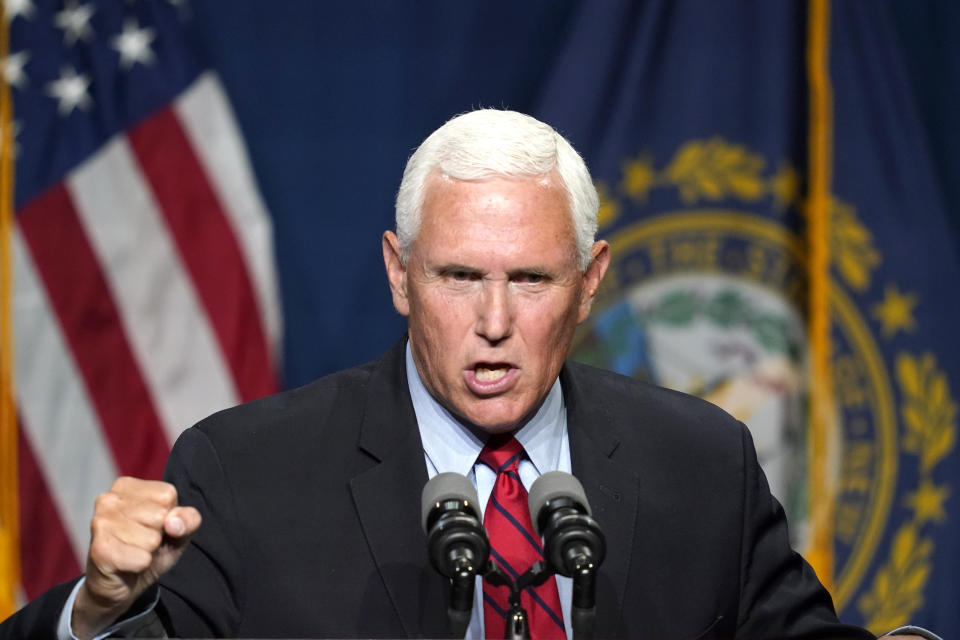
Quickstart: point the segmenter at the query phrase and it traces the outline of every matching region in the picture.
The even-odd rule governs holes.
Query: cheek
[[[578,323],[579,305],[567,297],[538,300],[535,304],[527,305],[525,312],[526,335],[528,340],[535,343],[538,350],[546,356],[563,359],[575,328]]]
[[[410,325],[426,342],[425,347],[433,353],[433,357],[438,359],[449,353],[454,352],[457,346],[462,344],[472,325],[471,303],[463,296],[453,295],[442,292],[430,292],[430,294],[417,299],[412,307],[415,311],[409,318]]]

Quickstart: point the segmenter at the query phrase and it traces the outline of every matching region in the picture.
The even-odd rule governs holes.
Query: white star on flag
[[[79,40],[86,40],[94,35],[89,22],[95,12],[91,4],[79,5],[72,0],[63,9],[55,15],[55,25],[64,31],[64,41],[66,45],[73,45]]]
[[[146,65],[151,64],[155,58],[149,44],[155,39],[155,30],[148,28],[140,29],[135,19],[131,19],[124,22],[123,31],[111,40],[111,44],[120,54],[120,64],[123,69],[128,70],[137,62]]]
[[[2,65],[2,73],[7,83],[11,86],[20,89],[26,84],[27,78],[23,70],[26,63],[30,58],[29,52],[25,51],[21,51],[14,54],[11,54],[4,58]]]
[[[71,68],[67,67],[62,70],[60,78],[47,85],[48,93],[59,101],[58,110],[62,116],[69,115],[74,109],[79,108],[85,110],[91,106],[92,101],[86,90],[92,82],[87,74],[78,74]]]
[[[22,16],[27,19],[32,18],[35,12],[35,7],[32,0],[5,0],[4,4],[5,8],[5,12],[8,22],[12,22],[12,20],[18,16]]]

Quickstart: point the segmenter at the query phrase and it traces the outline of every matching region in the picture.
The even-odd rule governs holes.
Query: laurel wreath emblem
[[[864,291],[869,287],[871,280],[871,272],[881,261],[880,255],[872,245],[872,233],[857,219],[855,210],[852,206],[834,198],[831,203],[830,220],[830,248],[833,264],[847,283],[855,290]]]
[[[658,169],[652,157],[646,152],[624,162],[621,167],[621,179],[616,191],[639,205],[645,204],[651,191],[656,188],[675,188],[684,204],[689,205],[732,198],[747,202],[755,202],[769,195],[778,209],[798,203],[800,182],[796,169],[785,164],[770,176],[766,174],[766,162],[762,156],[741,145],[729,143],[719,136],[705,140],[691,140],[680,147],[663,169]],[[854,206],[837,198],[832,198],[830,214],[831,241],[831,258],[834,266],[847,284],[857,291],[864,291],[870,286],[872,270],[881,263],[881,256],[873,245],[872,233],[858,220]],[[621,205],[609,186],[601,181],[596,184],[600,200],[599,222],[601,227],[609,226],[620,215]]]
[[[857,603],[869,629],[882,632],[904,625],[923,604],[923,590],[932,569],[931,558],[934,547],[932,538],[923,535],[926,524],[944,520],[943,502],[949,494],[947,487],[935,485],[933,470],[950,452],[955,445],[957,433],[956,420],[957,406],[951,396],[946,376],[938,369],[935,357],[928,352],[918,358],[906,352],[898,354],[896,366],[897,377],[903,399],[901,408],[904,430],[902,446],[907,453],[917,456],[919,463],[917,490],[906,502],[913,511],[913,517],[902,525],[894,537],[889,559],[876,573],[872,586]]]

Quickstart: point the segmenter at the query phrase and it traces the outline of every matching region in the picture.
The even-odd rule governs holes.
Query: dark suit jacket
[[[165,476],[178,487],[181,503],[198,506],[205,520],[184,557],[162,580],[159,616],[172,634],[188,637],[448,637],[445,581],[430,566],[419,522],[420,492],[428,477],[405,374],[403,342],[375,362],[321,379],[307,386],[215,414],[182,434],[171,454]],[[596,636],[606,638],[871,638],[865,630],[838,624],[830,600],[807,564],[789,548],[784,513],[768,491],[747,429],[710,403],[570,362],[560,373],[568,420],[573,472],[582,481],[596,518],[607,536],[608,553],[598,577]]]

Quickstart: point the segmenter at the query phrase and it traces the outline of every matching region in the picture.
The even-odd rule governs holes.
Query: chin
[[[526,414],[519,414],[516,412],[494,411],[470,411],[462,413],[463,419],[478,430],[491,434],[509,433],[518,429],[523,425],[530,416]]]
[[[476,428],[486,433],[493,435],[512,432],[518,429],[518,422],[511,422],[509,423],[500,423],[492,424],[472,423]]]

